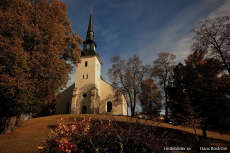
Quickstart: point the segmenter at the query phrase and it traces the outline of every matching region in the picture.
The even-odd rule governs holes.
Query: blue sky
[[[86,36],[90,12],[91,5],[93,9],[93,25],[95,36],[94,38],[98,46],[96,50],[99,55],[102,62],[102,76],[108,83],[107,70],[111,65],[110,60],[113,56],[120,55],[123,59],[127,59],[136,53],[144,63],[152,64],[157,57],[157,54],[161,52],[169,52],[177,55],[176,62],[183,62],[186,57],[190,54],[190,47],[193,41],[192,39],[193,35],[190,30],[197,27],[197,21],[198,21],[206,17],[213,17],[219,15],[230,15],[230,0],[60,0],[67,4],[68,10],[68,18],[70,19],[73,30],[75,32],[84,40]],[[75,67],[70,75],[71,79],[66,86],[69,86],[74,83],[75,71]]]

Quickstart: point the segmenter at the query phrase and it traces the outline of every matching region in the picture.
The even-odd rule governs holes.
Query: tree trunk
[[[134,117],[135,113],[135,107],[131,107],[131,117]]]
[[[16,121],[16,125],[17,127],[21,126],[22,122],[23,124],[24,118],[24,114],[20,114],[19,116],[18,114]]]
[[[203,139],[207,139],[207,137],[206,126],[202,126]]]
[[[1,119],[0,122],[0,134],[4,132],[6,128],[6,120],[5,119]]]
[[[165,122],[168,123],[168,98],[166,90],[165,91]]]
[[[164,80],[164,90],[165,96],[164,94],[165,98],[165,122],[168,123],[168,105],[167,100],[168,102],[168,97],[166,89],[166,80]]]
[[[168,123],[168,108],[167,99],[166,101],[165,105],[166,103],[165,110],[165,122]]]
[[[28,125],[30,126],[31,122],[32,114],[30,111],[29,116],[29,121]]]
[[[218,49],[218,51],[220,54],[222,60],[224,64],[224,65],[226,68],[230,76],[230,63],[229,66],[225,59],[221,50],[222,49]]]
[[[16,124],[16,120],[17,120],[16,116],[12,117],[11,117],[7,119],[5,125],[6,123],[4,131],[1,133],[6,133],[4,134],[9,133],[15,130],[16,126],[15,128]]]

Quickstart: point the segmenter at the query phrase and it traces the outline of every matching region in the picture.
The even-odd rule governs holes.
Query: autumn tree
[[[131,116],[134,116],[136,105],[137,107],[138,100],[138,96],[140,92],[140,87],[142,82],[146,75],[148,71],[149,72],[147,67],[142,65],[142,62],[137,55],[132,55],[134,56],[130,58],[126,61],[127,60],[123,60],[118,56],[114,56],[111,60],[112,66],[108,70],[108,75],[111,82],[113,86],[117,89],[122,92],[126,100],[128,107],[130,107],[131,111]]]
[[[145,79],[141,84],[139,97],[142,108],[143,113],[146,113],[150,115],[151,116],[158,116],[159,114],[159,112],[162,106],[161,102],[162,98],[162,95],[158,88],[155,84],[153,80],[151,79]]]
[[[44,106],[51,102],[56,92],[66,84],[69,78],[68,76],[74,64],[80,61],[80,49],[78,45],[82,41],[76,34],[72,32],[69,21],[66,14],[66,5],[62,2],[55,0],[1,0],[0,5],[0,115],[4,117],[11,117],[23,113],[28,104]]]
[[[34,81],[35,89],[35,93],[34,100],[38,102],[42,107],[48,106],[49,108],[50,103],[54,97],[56,92],[58,92],[60,88],[64,88],[69,79],[68,73],[69,74],[73,66],[72,64],[76,64],[80,59],[80,49],[78,45],[81,41],[81,39],[75,33],[71,34],[72,30],[70,26],[70,22],[67,17],[66,12],[66,5],[63,3],[56,0],[47,1],[46,0],[42,0],[38,1],[32,1],[32,9],[33,13],[31,14],[32,26],[35,25],[30,30],[34,31],[35,38],[29,34],[26,38],[31,44],[29,46],[25,44],[25,49],[29,52],[31,61],[31,75]]]
[[[34,88],[32,84],[33,82],[30,78],[30,73],[26,73],[30,71],[30,64],[28,60],[29,56],[24,50],[23,45],[22,47],[23,40],[21,39],[24,34],[24,30],[21,28],[27,25],[22,21],[26,21],[25,17],[29,9],[24,5],[26,3],[23,1],[8,1],[4,0],[0,2],[0,116],[8,118],[21,114],[23,111],[23,105],[28,99],[32,99],[32,94]]]
[[[185,61],[185,65],[179,63],[174,69],[174,73],[172,81],[168,87],[168,92],[170,101],[169,106],[173,116],[174,117],[179,118],[178,114],[186,115],[191,117],[194,114],[188,114],[187,108],[188,98],[192,109],[192,113],[197,114],[196,118],[203,121],[199,123],[202,127],[203,133],[203,137],[206,138],[206,129],[209,128],[217,129],[218,130],[229,129],[229,119],[230,115],[229,110],[230,106],[229,91],[229,77],[225,77],[227,75],[219,76],[224,69],[222,63],[218,60],[214,58],[208,58],[207,55],[208,51],[200,50],[201,51],[196,51],[189,55]],[[227,81],[224,84],[223,80]]]
[[[206,18],[198,22],[199,26],[198,28],[190,30],[195,33],[195,37],[193,38],[195,41],[192,46],[193,51],[200,50],[206,50],[210,51],[211,55],[215,58],[219,59],[223,64],[230,75],[230,16],[219,16],[215,18]]]
[[[158,58],[153,62],[154,65],[152,71],[152,76],[158,80],[158,85],[163,93],[164,93],[165,107],[165,121],[168,122],[168,94],[166,89],[168,84],[169,84],[173,71],[173,68],[175,63],[174,61],[176,57],[174,54],[162,52],[158,54]]]

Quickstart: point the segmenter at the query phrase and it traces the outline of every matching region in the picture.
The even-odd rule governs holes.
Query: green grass
[[[29,125],[29,120],[24,121],[21,127],[17,128],[14,132],[6,134],[0,134],[0,153],[36,153],[38,146],[42,146],[43,144],[42,140],[45,140],[51,132],[52,128],[53,130],[59,122],[64,122],[59,119],[63,118],[65,122],[74,122],[74,119],[81,120],[82,114],[69,114],[65,115],[57,115],[45,117],[31,119],[30,126]],[[156,126],[156,135],[161,134],[166,131],[171,134],[171,140],[169,146],[176,147],[176,146],[183,147],[181,146],[187,147],[192,147],[192,152],[196,152],[196,147],[194,141],[193,131],[191,129],[180,126],[173,126],[169,124],[163,123],[158,124],[157,122],[147,121],[146,124]],[[208,131],[207,134],[209,138],[203,142],[203,146],[230,146],[230,134],[228,133],[224,134],[220,134],[214,131]],[[128,117],[120,116],[114,116],[114,118],[118,124],[123,124],[131,119],[131,122],[136,122],[137,119]],[[85,116],[100,119],[105,119],[108,117],[105,115],[99,115],[89,114]],[[201,130],[198,129],[198,134],[201,135]],[[139,122],[144,123],[144,120],[139,120]],[[174,153],[180,152],[182,151],[174,151]]]

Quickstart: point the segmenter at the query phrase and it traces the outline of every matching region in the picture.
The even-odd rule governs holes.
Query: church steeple
[[[92,11],[90,14],[89,24],[88,25],[88,29],[86,37],[86,40],[94,40],[94,34],[93,29],[92,16]]]
[[[84,47],[83,48],[82,55],[96,55],[96,48],[97,46],[95,41],[94,40],[93,22],[92,21],[92,7],[91,9],[90,16],[89,20],[88,29],[86,33],[86,39],[83,43]]]

